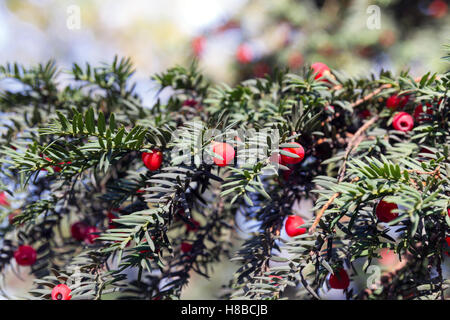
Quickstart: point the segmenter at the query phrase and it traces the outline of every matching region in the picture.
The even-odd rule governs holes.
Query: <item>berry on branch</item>
[[[65,284],[57,284],[52,290],[51,294],[52,300],[69,300],[72,298],[70,294],[71,293],[71,289]]]
[[[394,116],[392,124],[394,128],[395,129],[399,131],[406,132],[411,131],[414,126],[414,121],[412,117],[412,116],[405,112],[400,112]]]
[[[329,282],[330,287],[334,289],[343,289],[341,290],[347,289],[350,283],[350,280],[348,275],[345,269],[341,268],[330,275]]]
[[[190,223],[186,223],[186,227],[187,231],[197,232],[200,227],[200,223],[196,220],[192,218],[191,220],[190,218]]]
[[[183,103],[182,105],[185,106],[194,107],[198,104],[197,100],[193,99],[186,99]]]
[[[187,253],[191,251],[193,246],[192,244],[186,242],[182,242],[181,245],[181,250],[183,253]]]
[[[393,110],[398,108],[399,107],[404,107],[410,98],[407,96],[399,96],[395,94],[391,96],[386,100],[386,107]]]
[[[212,148],[213,152],[223,158],[223,160],[219,158],[214,157],[213,159],[214,163],[220,167],[224,167],[232,162],[235,156],[235,152],[234,147],[227,143],[223,143],[215,142],[217,143],[213,143]]]
[[[297,145],[296,147],[292,147],[284,148],[282,150],[295,154],[299,157],[296,158],[281,154],[281,164],[285,165],[288,164],[296,164],[302,161],[304,157],[305,153],[304,149],[302,145],[296,142],[291,143]]]
[[[145,166],[151,171],[155,171],[159,169],[163,160],[163,156],[161,151],[156,150],[152,150],[152,152],[151,153],[143,152],[142,155],[142,160]]]
[[[318,80],[323,77],[331,74],[330,72],[330,68],[325,64],[320,62],[316,62],[311,65],[311,68],[314,72],[315,76],[315,80]],[[327,79],[322,79],[325,80]]]
[[[425,112],[422,104],[417,105],[414,111],[414,118],[417,122],[421,123],[422,122],[431,120],[431,117],[428,116],[433,114],[432,106],[430,103],[426,103],[426,112]]]
[[[36,261],[37,259],[37,255],[36,251],[33,247],[26,245],[22,245],[18,247],[18,248],[14,253],[14,257],[18,265],[23,266],[29,266],[33,265]]]
[[[398,209],[398,206],[394,203],[390,203],[383,200],[381,200],[378,204],[376,208],[376,215],[379,220],[379,221],[387,223],[393,220],[398,217],[398,213],[391,212],[395,209]]]
[[[306,228],[300,228],[298,227],[304,224],[304,220],[299,216],[295,215],[289,215],[287,219],[286,220],[285,226],[285,230],[288,235],[288,236],[293,237],[300,235],[305,234],[307,230]]]
[[[87,232],[89,226],[85,223],[80,221],[73,224],[72,223],[71,230],[71,234],[74,239],[80,241],[84,240],[86,238]]]

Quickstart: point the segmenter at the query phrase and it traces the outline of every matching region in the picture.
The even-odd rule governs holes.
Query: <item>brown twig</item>
[[[329,199],[321,209],[315,219],[312,225],[309,229],[309,234],[313,234],[316,228],[320,221],[320,220],[324,213],[328,208],[340,194],[340,192],[337,192]]]
[[[365,131],[379,119],[379,118],[378,114],[366,122],[364,125],[360,127],[352,137],[346,149],[346,151],[344,157],[344,161],[339,170],[338,175],[338,182],[342,181],[344,177],[346,168],[346,163],[350,154],[353,150],[353,149],[357,147],[361,141],[363,140],[359,139]]]
[[[360,138],[363,133],[373,124],[379,119],[378,115],[373,117],[362,126],[358,130],[353,136],[350,141],[347,147],[345,152],[344,161],[339,170],[338,175],[338,183],[342,181],[345,175],[346,165],[347,160],[353,149],[357,147],[362,140]],[[340,194],[339,191],[333,195],[321,209],[315,219],[312,225],[309,229],[309,234],[313,234],[322,217],[324,213],[328,208]],[[371,99],[382,91],[392,87],[392,84],[384,84],[365,96],[361,98],[350,104],[349,106],[353,108]],[[430,173],[425,172],[421,172],[421,174],[435,174],[436,170],[439,177],[439,167]],[[342,88],[341,84],[332,88],[332,90],[336,90]],[[416,82],[418,82],[422,79],[419,77],[413,80]],[[414,171],[418,174],[420,172]],[[355,178],[351,181],[354,182]]]
[[[432,171],[428,171],[430,172],[422,171],[413,169],[405,170],[409,173],[423,174],[432,175],[438,177],[440,177],[440,166],[438,166]]]
[[[361,104],[371,99],[385,89],[387,89],[392,88],[392,84],[384,84],[379,87],[367,95],[357,100],[350,105],[352,108]],[[337,85],[333,87],[332,86],[331,90],[338,90],[344,87],[341,85]],[[421,77],[418,77],[413,80],[418,83],[421,79]],[[439,77],[436,78],[439,79]]]
[[[308,230],[309,234],[313,234],[316,228],[320,221],[320,220],[324,213],[328,208],[341,193],[340,192],[336,192],[336,193],[332,195],[330,199],[325,204],[321,209],[315,219],[312,225]],[[359,177],[355,177],[355,178],[351,180],[351,182],[355,182],[359,180]]]
[[[422,174],[433,175],[434,178],[440,178],[440,166],[437,166],[435,170],[429,172],[417,170],[413,169],[405,170],[406,172],[411,173]],[[410,178],[409,181],[413,184],[416,189],[418,189],[417,183],[415,182],[413,178]],[[424,181],[422,182],[423,186],[426,186],[426,182]]]
[[[378,88],[367,95],[357,100],[350,105],[353,108],[371,99],[385,89],[391,88],[393,86],[390,84],[384,84]]]
[[[351,139],[346,149],[344,157],[344,161],[339,170],[338,177],[338,183],[342,182],[344,178],[345,174],[346,163],[349,155],[351,154],[352,150],[358,146],[362,139],[359,139],[365,131],[379,119],[378,115],[373,117],[362,126],[356,132]],[[312,225],[309,229],[309,233],[313,234],[316,228],[320,221],[320,220],[324,213],[328,208],[340,194],[340,192],[334,194],[321,209],[315,219]],[[355,182],[360,178],[356,177],[350,182]]]

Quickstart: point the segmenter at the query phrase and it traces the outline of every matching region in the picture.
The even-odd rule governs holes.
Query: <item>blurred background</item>
[[[299,69],[306,63],[321,61],[335,69],[353,76],[365,76],[383,69],[389,69],[397,73],[408,69],[414,77],[429,72],[442,72],[448,70],[448,64],[440,58],[445,55],[443,44],[450,43],[449,0],[275,0],[144,0],[0,0],[0,64],[18,62],[27,66],[53,59],[63,68],[69,68],[73,62],[97,64],[112,61],[114,55],[131,57],[137,71],[133,79],[137,84],[136,89],[148,106],[154,102],[156,89],[149,76],[177,64],[187,66],[196,58],[202,71],[214,81],[234,84],[245,79],[270,74],[277,67],[288,67],[293,70]],[[211,281],[195,277],[182,298],[216,298],[220,292],[220,286],[230,279],[237,266],[225,261],[217,267]],[[6,278],[7,287],[18,294],[27,289],[20,276],[26,281],[26,269],[22,269],[19,274]],[[387,269],[398,262],[390,252],[380,264]],[[0,88],[10,84],[0,81]]]
[[[115,54],[131,57],[136,66],[137,89],[151,105],[153,96],[149,76],[176,64],[188,65],[196,56],[203,71],[215,81],[233,84],[244,79],[269,73],[277,66],[287,66],[294,70],[306,63],[321,61],[332,67],[354,76],[366,75],[384,68],[398,72],[407,69],[416,77],[430,70],[436,72],[444,71],[447,66],[441,58],[445,53],[441,45],[450,42],[450,20],[448,0],[247,0],[136,0],[128,1],[106,0],[0,0],[0,63],[15,61],[28,65],[54,58],[61,67],[68,67],[74,62],[83,64],[87,61],[93,64],[112,60]]]

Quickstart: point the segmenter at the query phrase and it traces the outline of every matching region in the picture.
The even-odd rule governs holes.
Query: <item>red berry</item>
[[[315,74],[315,80],[317,80],[325,76],[330,74],[330,68],[325,64],[320,62],[316,62],[311,65],[311,70],[312,68]]]
[[[193,245],[189,243],[184,242],[182,243],[181,244],[181,250],[183,253],[187,253],[191,251],[193,246]]]
[[[0,205],[3,206],[10,206],[10,204],[8,200],[7,201],[7,197],[5,192],[1,192],[0,195]]]
[[[450,216],[450,208],[447,209],[448,213],[449,218]]]
[[[183,106],[188,106],[192,107],[196,106],[198,102],[194,99],[188,99],[183,102]]]
[[[410,96],[408,95],[403,95],[405,96],[401,96],[400,101],[400,106],[403,107],[407,104],[410,99]]]
[[[247,44],[241,44],[237,49],[236,56],[237,60],[241,63],[245,64],[251,62],[253,58],[253,53],[251,47]]]
[[[431,120],[431,117],[427,116],[433,114],[432,106],[430,103],[426,103],[427,109],[425,114],[425,111],[423,109],[423,105],[421,104],[417,105],[414,111],[414,118],[417,122],[421,123],[422,122]]]
[[[386,101],[386,107],[390,109],[396,109],[398,107],[399,103],[399,99],[397,95],[391,95]]]
[[[87,234],[88,226],[86,223],[82,222],[77,222],[71,225],[71,234],[73,238],[79,241],[81,241],[85,239]]]
[[[297,145],[297,147],[293,147],[283,148],[282,150],[298,155],[300,157],[296,158],[292,157],[281,154],[281,164],[285,165],[288,164],[295,164],[300,162],[303,160],[305,153],[304,149],[301,144],[295,142],[291,143]]]
[[[230,144],[226,143],[214,143],[212,146],[213,153],[217,154],[223,158],[223,160],[219,158],[213,158],[214,163],[220,167],[224,167],[232,162],[235,156],[235,151],[233,147]]]
[[[299,216],[295,215],[289,215],[287,219],[285,225],[285,230],[288,235],[288,236],[293,237],[306,233],[307,229],[305,228],[297,228],[300,226],[304,224],[304,220]]]
[[[194,232],[198,230],[200,226],[200,223],[194,219],[190,219],[191,224],[187,223],[186,222],[186,227],[187,231],[192,231]],[[191,225],[192,223],[193,225],[193,226]]]
[[[93,244],[95,239],[99,237],[99,235],[93,233],[97,233],[101,231],[97,228],[93,226],[91,226],[87,228],[86,232],[85,241],[90,244]]]
[[[395,129],[399,131],[406,132],[411,131],[414,126],[414,121],[412,117],[412,116],[405,112],[399,112],[394,116],[392,124]]]
[[[199,37],[194,38],[191,45],[195,55],[196,56],[198,57],[203,53],[206,41],[205,37],[201,36],[197,36]]]
[[[386,202],[382,199],[378,204],[376,208],[376,215],[379,220],[386,223],[391,221],[398,217],[398,213],[391,212],[393,211],[391,210],[398,209],[398,206],[394,203],[390,203]]]
[[[22,245],[18,247],[18,248],[14,253],[14,257],[18,265],[23,266],[29,266],[33,265],[36,261],[37,259],[37,255],[36,251],[33,247],[26,245]]]
[[[369,110],[365,109],[366,110],[362,110],[359,114],[359,117],[363,119],[366,119],[370,117],[371,116],[371,112]]]
[[[343,270],[342,268],[330,275],[329,282],[330,287],[334,289],[345,289],[349,287],[350,281],[349,277],[347,273],[344,269]]]
[[[429,5],[428,10],[429,14],[435,18],[440,18],[444,17],[447,13],[448,9],[448,5],[442,0],[435,0]]]
[[[52,299],[53,300],[69,300],[72,298],[70,294],[71,292],[71,290],[67,285],[63,284],[58,284],[53,288],[51,293]]]
[[[144,152],[142,154],[142,160],[145,166],[151,171],[155,171],[159,169],[163,160],[163,157],[162,152],[155,150],[151,150],[154,151],[150,153]]]
[[[391,96],[386,100],[386,107],[390,109],[397,109],[397,107],[404,107],[408,101],[409,100],[409,96],[399,96],[395,94]]]

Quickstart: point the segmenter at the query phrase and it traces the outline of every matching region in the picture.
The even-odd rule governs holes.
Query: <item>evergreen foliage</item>
[[[379,255],[379,248],[389,248],[408,262],[377,290],[366,288],[345,290],[347,297],[355,299],[443,299],[450,282],[442,276],[442,266],[449,250],[445,238],[449,236],[450,178],[450,73],[439,75],[429,73],[415,80],[406,72],[396,76],[387,71],[365,78],[349,78],[334,70],[326,79],[317,79],[307,65],[296,75],[280,69],[272,76],[247,80],[233,87],[213,84],[198,71],[195,64],[188,68],[177,67],[152,77],[171,96],[165,101],[158,101],[150,108],[143,105],[130,79],[134,71],[130,60],[116,58],[112,63],[97,67],[74,65],[67,78],[53,62],[28,68],[13,63],[0,67],[0,79],[12,79],[20,85],[20,90],[3,89],[0,94],[1,132],[1,189],[8,193],[11,205],[2,208],[0,270],[4,271],[13,261],[13,254],[19,245],[26,244],[36,249],[39,258],[30,270],[36,278],[33,293],[37,298],[50,299],[53,286],[63,282],[69,285],[73,299],[100,299],[115,291],[119,298],[148,299],[178,299],[193,271],[208,278],[215,262],[232,258],[241,264],[233,279],[224,286],[223,298],[267,299],[286,298],[317,299],[329,273],[345,267],[352,276],[354,261],[364,261],[365,271]],[[391,120],[398,110],[386,109],[386,99],[394,94],[410,97],[402,110],[412,114],[418,104],[429,104],[432,113],[409,132],[394,131]],[[284,218],[292,213],[294,203],[304,198],[313,200],[316,219],[304,221],[309,232],[286,241],[280,238]],[[258,221],[259,227],[236,253],[232,249],[236,231],[235,215],[239,210],[250,221]],[[237,149],[235,161],[222,169],[213,163],[211,143],[225,139]],[[381,199],[398,205],[399,217],[385,225],[377,220],[374,208]],[[97,228],[95,242],[77,241],[70,234],[70,226],[78,220]],[[282,148],[293,147],[292,142],[299,142],[305,149],[305,159],[297,165],[278,165],[278,155],[295,156]],[[140,153],[161,150],[164,161],[158,171],[146,170]],[[189,251],[180,249],[187,243],[193,245]],[[265,132],[278,132],[276,137]]]

